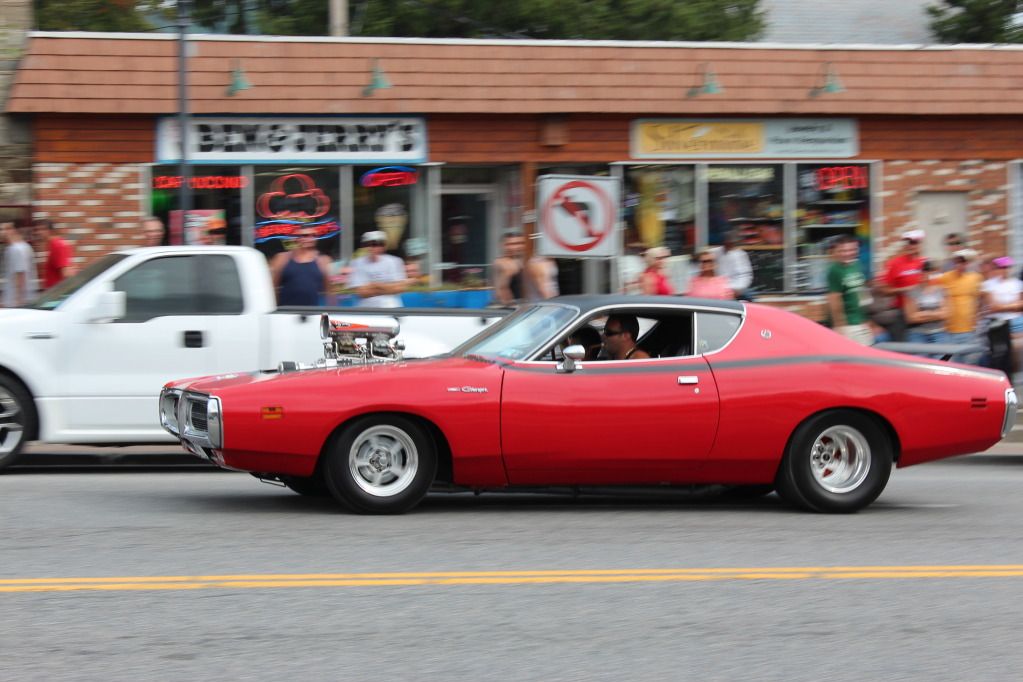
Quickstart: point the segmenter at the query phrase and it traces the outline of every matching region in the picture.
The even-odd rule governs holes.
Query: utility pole
[[[330,36],[339,37],[348,35],[348,0],[329,0],[329,20]]]
[[[187,0],[177,0],[177,14],[179,32],[178,59],[178,85],[179,113],[178,118],[180,142],[180,160],[179,173],[181,177],[178,207],[181,212],[181,227],[183,239],[187,239],[185,225],[188,213],[191,209],[192,200],[190,183],[191,177],[188,149],[189,116],[187,88],[187,52],[188,48],[187,33],[189,24]]]

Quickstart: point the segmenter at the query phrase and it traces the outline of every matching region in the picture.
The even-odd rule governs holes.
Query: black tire
[[[889,479],[894,460],[893,445],[878,423],[867,415],[849,410],[836,410],[820,414],[806,421],[796,429],[778,471],[775,483],[779,495],[790,504],[817,512],[836,513],[853,513],[871,504],[883,491]]]
[[[314,476],[308,477],[304,477],[283,475],[279,476],[280,481],[293,491],[301,495],[311,497],[329,497],[331,494],[322,475],[316,474]]]
[[[37,417],[33,400],[30,395],[20,383],[7,375],[0,374],[0,470],[12,465],[20,456],[26,443],[31,435],[35,434],[37,426]]]
[[[332,443],[325,454],[324,467],[326,483],[332,495],[345,506],[356,513],[371,514],[396,514],[408,511],[420,502],[434,482],[437,468],[437,457],[435,444],[427,431],[413,420],[399,415],[381,414],[361,418],[349,425]]]

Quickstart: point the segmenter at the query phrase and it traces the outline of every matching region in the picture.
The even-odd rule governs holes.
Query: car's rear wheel
[[[311,477],[290,476],[284,475],[279,477],[280,481],[287,487],[300,495],[312,497],[329,497],[331,494],[323,477],[317,474]]]
[[[18,459],[30,433],[35,430],[36,414],[31,397],[21,384],[7,376],[0,374],[0,469],[7,467]]]
[[[776,488],[783,499],[795,505],[819,512],[848,513],[858,511],[873,502],[883,491],[890,476],[894,457],[890,440],[873,418],[852,410],[836,410],[815,416],[799,426],[793,435],[776,477]]]
[[[343,431],[334,441],[325,456],[325,469],[327,485],[334,497],[347,507],[359,513],[376,514],[403,513],[418,504],[428,491],[434,480],[437,467],[436,447],[427,431],[414,421],[401,415],[374,415],[359,419]]]

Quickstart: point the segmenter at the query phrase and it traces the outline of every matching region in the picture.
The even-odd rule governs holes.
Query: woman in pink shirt
[[[643,255],[648,267],[641,276],[643,293],[649,295],[672,295],[676,292],[664,271],[664,263],[671,253],[666,247],[659,246],[648,249]]]
[[[716,260],[714,251],[705,247],[698,252],[697,261],[699,265],[698,273],[690,279],[689,288],[685,295],[692,297],[712,299],[734,299],[734,292],[730,289],[727,277],[716,275]]]

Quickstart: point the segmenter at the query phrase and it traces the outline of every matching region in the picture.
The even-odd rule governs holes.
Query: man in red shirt
[[[895,309],[899,311],[898,319],[888,330],[895,341],[903,341],[905,333],[904,302],[906,293],[922,282],[923,276],[923,268],[925,260],[920,254],[921,244],[926,235],[923,230],[908,230],[902,234],[903,246],[902,250],[888,261],[883,279],[883,293],[893,296]]]
[[[46,255],[42,270],[41,278],[44,289],[48,289],[66,278],[70,273],[71,268],[72,250],[69,244],[64,240],[56,236],[52,221],[41,219],[34,222],[35,241],[39,250],[45,250]]]

